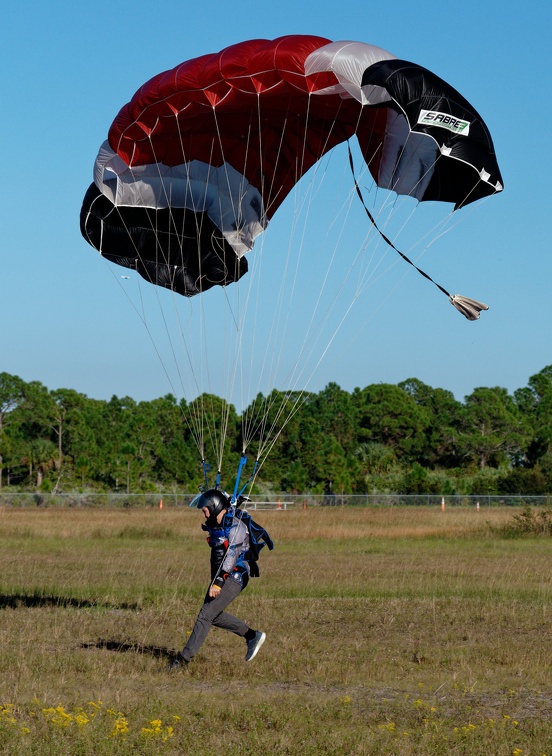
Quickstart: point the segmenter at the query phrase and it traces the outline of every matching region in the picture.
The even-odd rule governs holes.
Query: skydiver
[[[212,625],[234,633],[245,639],[247,647],[245,661],[251,661],[257,654],[266,638],[266,633],[251,628],[242,620],[224,611],[247,585],[251,571],[250,565],[246,557],[250,549],[250,540],[248,527],[239,518],[228,515],[230,504],[228,496],[218,489],[211,489],[196,497],[189,506],[195,506],[203,512],[206,522],[201,526],[208,534],[208,542],[211,549],[211,581],[190,636],[184,648],[171,661],[168,667],[172,670],[187,666],[197,653],[205,640]]]

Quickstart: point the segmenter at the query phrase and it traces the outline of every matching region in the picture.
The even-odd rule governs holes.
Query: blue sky
[[[238,0],[232,3],[148,2],[31,2],[23,0],[4,9],[0,36],[3,100],[2,114],[1,293],[0,297],[1,371],[44,383],[49,388],[70,387],[97,399],[128,395],[138,400],[161,396],[174,388],[126,294],[118,271],[114,273],[81,238],[78,220],[82,198],[90,181],[95,154],[118,110],[144,81],[184,60],[254,37],[271,38],[294,32],[367,42],[427,67],[456,87],[481,113],[492,133],[506,191],[467,211],[450,233],[425,251],[419,264],[448,289],[489,303],[491,309],[473,324],[463,319],[434,288],[403,263],[394,264],[360,299],[307,387],[317,391],[333,380],[345,389],[415,377],[431,385],[449,389],[461,400],[477,386],[505,386],[510,392],[525,385],[529,377],[552,362],[552,334],[549,174],[552,160],[546,142],[552,115],[550,100],[552,51],[549,40],[552,17],[550,4],[467,0],[463,3],[407,2],[281,2],[268,4]],[[272,261],[289,232],[286,208],[264,236],[261,253]],[[283,347],[292,350],[304,316],[298,309]],[[328,216],[323,198],[308,211],[316,227]],[[355,233],[366,233],[366,217],[357,209],[351,221]],[[258,310],[259,334],[269,324],[268,308]],[[262,349],[257,349],[252,360],[261,360]],[[300,284],[306,292],[308,276]]]

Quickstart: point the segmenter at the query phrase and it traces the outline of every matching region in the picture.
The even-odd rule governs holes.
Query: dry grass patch
[[[219,754],[222,737],[227,754],[434,754],[499,755],[552,753],[552,712],[550,603],[552,539],[504,539],[485,523],[505,524],[513,510],[333,509],[256,513],[276,541],[276,551],[261,557],[261,575],[236,602],[236,613],[267,632],[268,640],[252,665],[243,662],[245,648],[240,640],[214,630],[189,671],[167,674],[167,657],[184,643],[205,587],[208,555],[197,512],[185,510],[5,510],[0,513],[0,754],[19,755],[144,753]]]

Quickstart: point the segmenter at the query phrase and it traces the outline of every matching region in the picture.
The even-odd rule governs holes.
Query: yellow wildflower
[[[165,742],[174,736],[174,728],[171,726],[166,726],[164,729],[162,725],[162,720],[158,719],[150,720],[150,727],[143,727],[140,734],[144,737],[162,741]]]
[[[129,732],[129,726],[127,718],[123,715],[120,712],[114,722],[114,728],[110,734],[111,737],[122,736]]]
[[[90,717],[84,712],[81,711],[74,716],[75,721],[79,727],[83,727],[91,721]]]
[[[71,713],[66,712],[63,706],[58,706],[54,708],[52,707],[42,709],[43,714],[55,725],[61,728],[69,727],[73,720]]]

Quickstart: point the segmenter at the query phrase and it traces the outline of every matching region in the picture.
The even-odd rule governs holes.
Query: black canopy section
[[[362,86],[378,86],[386,89],[393,102],[383,104],[404,114],[411,132],[426,135],[437,143],[438,149],[434,154],[434,164],[431,168],[431,178],[420,200],[435,200],[455,203],[455,209],[502,190],[503,184],[489,131],[480,115],[461,94],[429,70],[404,60],[392,59],[376,63],[365,70],[362,80]]]
[[[245,257],[239,258],[218,229],[205,213],[197,213],[185,208],[154,209],[137,206],[116,207],[92,182],[85,196],[80,215],[80,229],[85,239],[107,259],[121,266],[135,270],[149,282],[172,290],[189,298],[216,285],[224,286],[241,278],[249,270]]]

